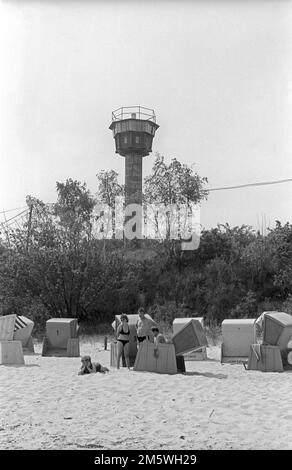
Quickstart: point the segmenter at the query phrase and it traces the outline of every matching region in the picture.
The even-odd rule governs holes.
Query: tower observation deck
[[[142,159],[152,151],[152,144],[155,133],[159,126],[156,122],[156,118],[154,110],[140,106],[132,106],[130,107],[122,107],[112,112],[112,122],[109,128],[112,130],[115,141],[115,152],[124,157],[125,157],[125,205],[134,204],[138,204],[142,207]]]

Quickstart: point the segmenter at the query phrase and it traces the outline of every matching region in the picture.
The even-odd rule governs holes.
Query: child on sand
[[[159,354],[158,345],[160,343],[167,343],[163,334],[159,333],[159,330],[157,326],[153,326],[151,329],[152,333],[153,333],[154,345],[154,357],[158,358]]]
[[[81,368],[79,372],[78,371],[78,375],[82,375],[87,374],[101,372],[99,373],[103,373],[110,372],[108,368],[101,365],[100,363],[96,362],[91,363],[91,357],[89,356],[83,356],[81,359]]]
[[[154,342],[155,346],[156,346],[160,343],[166,343],[166,342],[165,338],[163,334],[159,333],[159,331],[158,327],[154,326],[151,328],[152,334],[153,332]]]

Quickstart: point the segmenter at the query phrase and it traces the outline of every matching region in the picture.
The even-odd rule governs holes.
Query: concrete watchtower
[[[134,204],[142,205],[142,159],[152,151],[152,143],[155,133],[159,126],[156,123],[156,118],[154,110],[139,106],[122,107],[112,112],[112,122],[109,128],[113,131],[113,136],[115,140],[116,152],[125,158],[125,205]]]

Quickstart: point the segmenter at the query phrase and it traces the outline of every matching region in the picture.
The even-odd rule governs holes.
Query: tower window
[[[138,143],[139,143],[139,136],[136,136],[135,138],[135,142]]]
[[[127,144],[128,142],[127,136],[124,136],[124,143]]]

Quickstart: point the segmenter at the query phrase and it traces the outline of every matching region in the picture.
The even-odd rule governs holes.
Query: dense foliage
[[[70,179],[63,183],[57,183],[57,202],[49,206],[31,196],[26,199],[31,214],[24,226],[3,233],[0,245],[0,314],[17,313],[31,317],[41,329],[48,317],[75,317],[84,322],[111,323],[115,314],[123,312],[135,313],[139,304],[144,304],[157,320],[171,323],[175,316],[201,315],[210,323],[219,323],[225,318],[256,317],[264,310],[279,309],[292,313],[292,225],[288,223],[284,225],[277,221],[274,228],[269,230],[266,235],[256,232],[249,226],[233,227],[222,225],[212,229],[202,231],[199,249],[194,251],[182,252],[179,241],[171,240],[158,241],[148,240],[126,243],[122,240],[98,240],[93,235],[93,221],[92,214],[96,199],[82,183]],[[186,191],[187,197],[197,202],[207,195],[203,190],[205,180],[179,164],[176,160],[167,168],[160,156],[155,166],[156,174],[146,180],[147,198],[167,198],[166,187],[162,185],[163,194],[159,194],[157,180],[162,171],[172,172],[172,178],[176,177],[176,194],[180,197]],[[117,183],[117,175],[113,172],[103,172],[98,175],[99,184],[97,197],[112,204],[113,196],[121,193],[122,189]],[[180,187],[179,176],[184,172],[188,172],[188,187]]]

